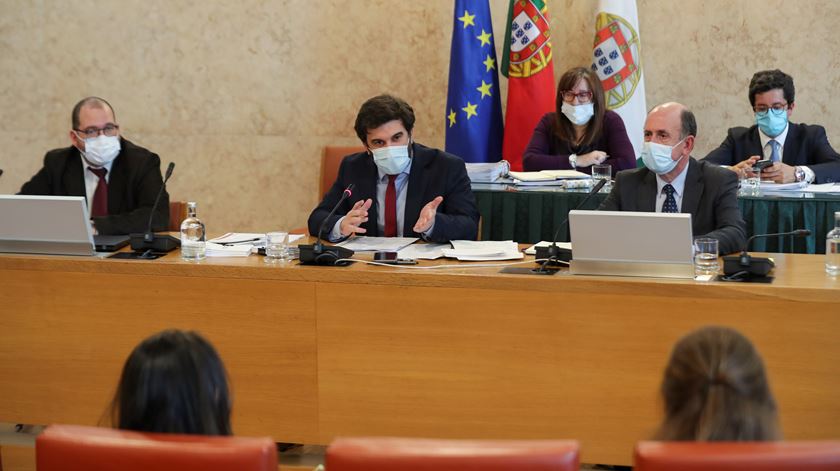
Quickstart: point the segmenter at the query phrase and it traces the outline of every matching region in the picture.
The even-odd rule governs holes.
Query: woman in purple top
[[[611,165],[613,176],[620,170],[636,168],[636,159],[622,119],[616,112],[606,110],[604,93],[594,72],[587,68],[578,67],[569,70],[559,79],[556,103],[556,112],[546,113],[537,126],[523,156],[524,171],[535,171],[553,169],[574,169],[589,174],[591,165],[603,163]]]

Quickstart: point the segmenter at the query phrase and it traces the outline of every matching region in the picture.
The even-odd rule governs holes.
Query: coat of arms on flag
[[[592,68],[601,80],[604,91],[608,109],[615,109],[626,103],[632,96],[640,80],[641,74],[641,59],[639,51],[639,38],[637,33],[629,22],[617,15],[601,12],[596,19],[596,32]]]
[[[540,71],[550,64],[552,51],[551,49],[549,24],[543,12],[535,6],[534,2],[527,0],[514,1],[509,35],[509,63],[509,77],[527,77]]]

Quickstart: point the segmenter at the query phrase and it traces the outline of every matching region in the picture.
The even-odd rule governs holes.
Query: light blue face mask
[[[410,158],[408,150],[408,145],[401,145],[399,146],[387,146],[371,150],[375,164],[384,174],[391,175],[396,175],[401,173],[407,168],[410,163]]]
[[[659,175],[666,174],[672,171],[677,165],[680,159],[676,160],[672,159],[672,150],[686,139],[684,138],[673,146],[669,146],[649,141],[644,142],[641,155],[644,165],[650,170]]]
[[[788,123],[788,117],[787,110],[785,109],[777,111],[769,108],[767,111],[757,112],[755,114],[756,123],[762,132],[769,137],[773,138],[781,134],[784,130]]]

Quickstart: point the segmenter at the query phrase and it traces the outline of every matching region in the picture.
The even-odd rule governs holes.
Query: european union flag
[[[494,162],[501,160],[502,152],[503,124],[499,92],[499,83],[491,17],[488,0],[456,0],[455,5],[446,114],[446,151],[462,158],[467,162]]]

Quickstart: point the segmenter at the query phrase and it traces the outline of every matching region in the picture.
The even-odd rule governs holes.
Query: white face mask
[[[659,175],[666,174],[672,171],[677,165],[681,159],[675,160],[672,159],[672,150],[685,140],[685,137],[673,146],[670,146],[649,141],[644,142],[641,155],[644,165],[650,170]]]
[[[561,108],[562,113],[575,125],[582,126],[588,123],[594,115],[594,103],[589,103],[578,105],[572,105],[563,101]]]
[[[410,159],[408,149],[408,145],[400,145],[396,146],[387,146],[371,150],[375,164],[384,173],[390,175],[400,174],[407,168],[410,163]]]
[[[98,167],[104,166],[113,161],[119,153],[121,149],[120,140],[118,136],[110,136],[100,135],[94,138],[84,139],[85,149],[82,153],[83,157],[92,165]]]

